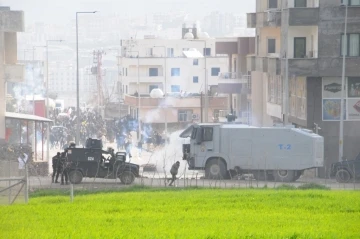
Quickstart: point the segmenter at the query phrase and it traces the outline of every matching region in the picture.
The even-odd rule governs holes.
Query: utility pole
[[[80,101],[79,103],[80,98],[79,87],[80,89],[79,80],[79,50],[78,31],[78,15],[81,14],[93,14],[97,12],[98,11],[95,11],[91,12],[76,12],[76,89],[77,95],[76,93],[77,99],[77,105],[76,114],[77,112],[76,123],[77,127],[76,128],[76,144],[79,145],[80,139]]]
[[[283,76],[283,120],[284,126],[288,125],[289,121],[288,119],[289,115],[289,78],[288,59],[288,51],[289,53],[288,44],[288,28],[289,27],[284,24],[283,23],[283,28],[285,31],[283,40],[284,42],[284,47],[285,49],[283,54],[285,54],[285,58],[283,58],[283,62],[285,63],[285,76]],[[285,18],[287,15],[285,13],[284,3],[281,3],[282,5],[281,11],[282,15],[282,19],[286,19]]]
[[[344,137],[344,127],[345,107],[345,99],[344,101],[346,84],[345,81],[346,65],[347,45],[348,40],[347,33],[348,12],[348,1],[346,1],[345,6],[345,17],[344,36],[345,40],[344,41],[344,46],[342,50],[343,50],[342,74],[341,87],[341,102],[340,106],[341,112],[340,117],[339,138],[339,161],[342,161],[343,156],[344,144],[343,145]]]

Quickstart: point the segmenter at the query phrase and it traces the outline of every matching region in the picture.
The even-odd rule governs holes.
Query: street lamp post
[[[122,111],[123,95],[123,72],[124,74],[122,64],[122,57],[121,59],[121,63],[120,65],[118,61],[118,77],[120,77],[119,84],[120,82],[119,97],[119,117],[121,120],[122,115]],[[119,50],[118,59],[122,56],[121,55]]]
[[[77,107],[76,111],[77,115],[76,120],[77,127],[76,128],[76,138],[75,140],[77,145],[79,145],[80,139],[80,111],[79,92],[79,60],[78,41],[78,14],[93,14],[97,12],[98,11],[94,11],[90,12],[76,12],[76,57],[77,65],[76,70],[76,92],[77,92],[76,96],[77,100]]]
[[[341,103],[340,107],[341,111],[340,117],[339,142],[339,161],[341,161],[343,157],[343,151],[344,147],[343,143],[344,137],[344,115],[345,111],[344,100],[344,92],[346,87],[345,80],[346,63],[347,45],[347,36],[348,8],[348,2],[344,3],[345,7],[345,18],[344,35],[343,46],[342,52],[343,52],[342,73],[341,94]]]
[[[167,104],[166,100],[167,94],[167,57],[166,46],[153,46],[156,47],[163,48],[164,50],[164,93],[165,104]],[[167,114],[167,110],[165,110],[165,136],[167,136],[168,130]]]

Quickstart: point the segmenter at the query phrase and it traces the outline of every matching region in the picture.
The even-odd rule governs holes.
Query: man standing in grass
[[[170,181],[169,186],[172,186],[172,183],[174,183],[176,179],[176,175],[178,174],[178,170],[180,165],[180,163],[178,160],[177,162],[173,164],[171,169],[170,172],[172,176],[171,183]]]

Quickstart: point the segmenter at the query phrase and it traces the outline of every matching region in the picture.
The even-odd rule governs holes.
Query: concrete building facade
[[[248,74],[246,64],[246,56],[254,53],[255,47],[255,37],[234,37],[230,38],[216,38],[216,54],[220,54],[227,55],[228,59],[228,71],[219,73],[218,92],[229,95],[229,103],[230,109],[219,116],[225,117],[233,108],[233,112],[237,117],[237,121],[248,124],[251,124],[252,117],[251,116],[251,107],[249,99],[248,99],[251,93],[251,76]]]
[[[17,64],[17,32],[21,32],[24,31],[24,13],[21,11],[11,11],[9,7],[0,7],[0,139],[5,139],[5,123],[6,101],[5,97],[6,95],[6,86],[5,88],[7,82],[18,82],[23,81],[24,77],[24,69],[23,65]]]
[[[344,156],[349,159],[354,158],[359,152],[357,143],[360,139],[360,80],[359,76],[360,56],[360,10],[358,1],[348,1],[348,14],[347,37],[344,36],[345,22],[345,8],[340,0],[257,0],[256,8],[257,12],[248,14],[248,27],[256,28],[256,54],[247,56],[248,68],[252,76],[252,96],[253,121],[255,125],[268,126],[278,122],[283,122],[284,117],[288,117],[290,123],[298,127],[313,129],[317,125],[321,128],[318,133],[324,136],[325,142],[325,166],[320,172],[320,176],[327,176],[332,163],[339,160],[339,145],[343,142],[344,148]],[[339,141],[339,128],[340,114],[342,63],[343,51],[346,55],[345,82],[345,103],[344,142]]]

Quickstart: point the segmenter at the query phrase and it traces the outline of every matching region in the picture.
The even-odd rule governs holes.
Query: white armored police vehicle
[[[187,160],[190,170],[205,170],[205,177],[211,179],[227,178],[239,174],[252,174],[258,180],[272,180],[284,182],[289,182],[296,181],[301,175],[305,169],[323,167],[324,159],[324,141],[323,137],[316,134],[309,130],[295,128],[290,126],[286,127],[276,127],[262,128],[236,124],[195,124],[186,129],[179,137],[186,138],[190,137],[190,144],[183,144],[183,159]]]

